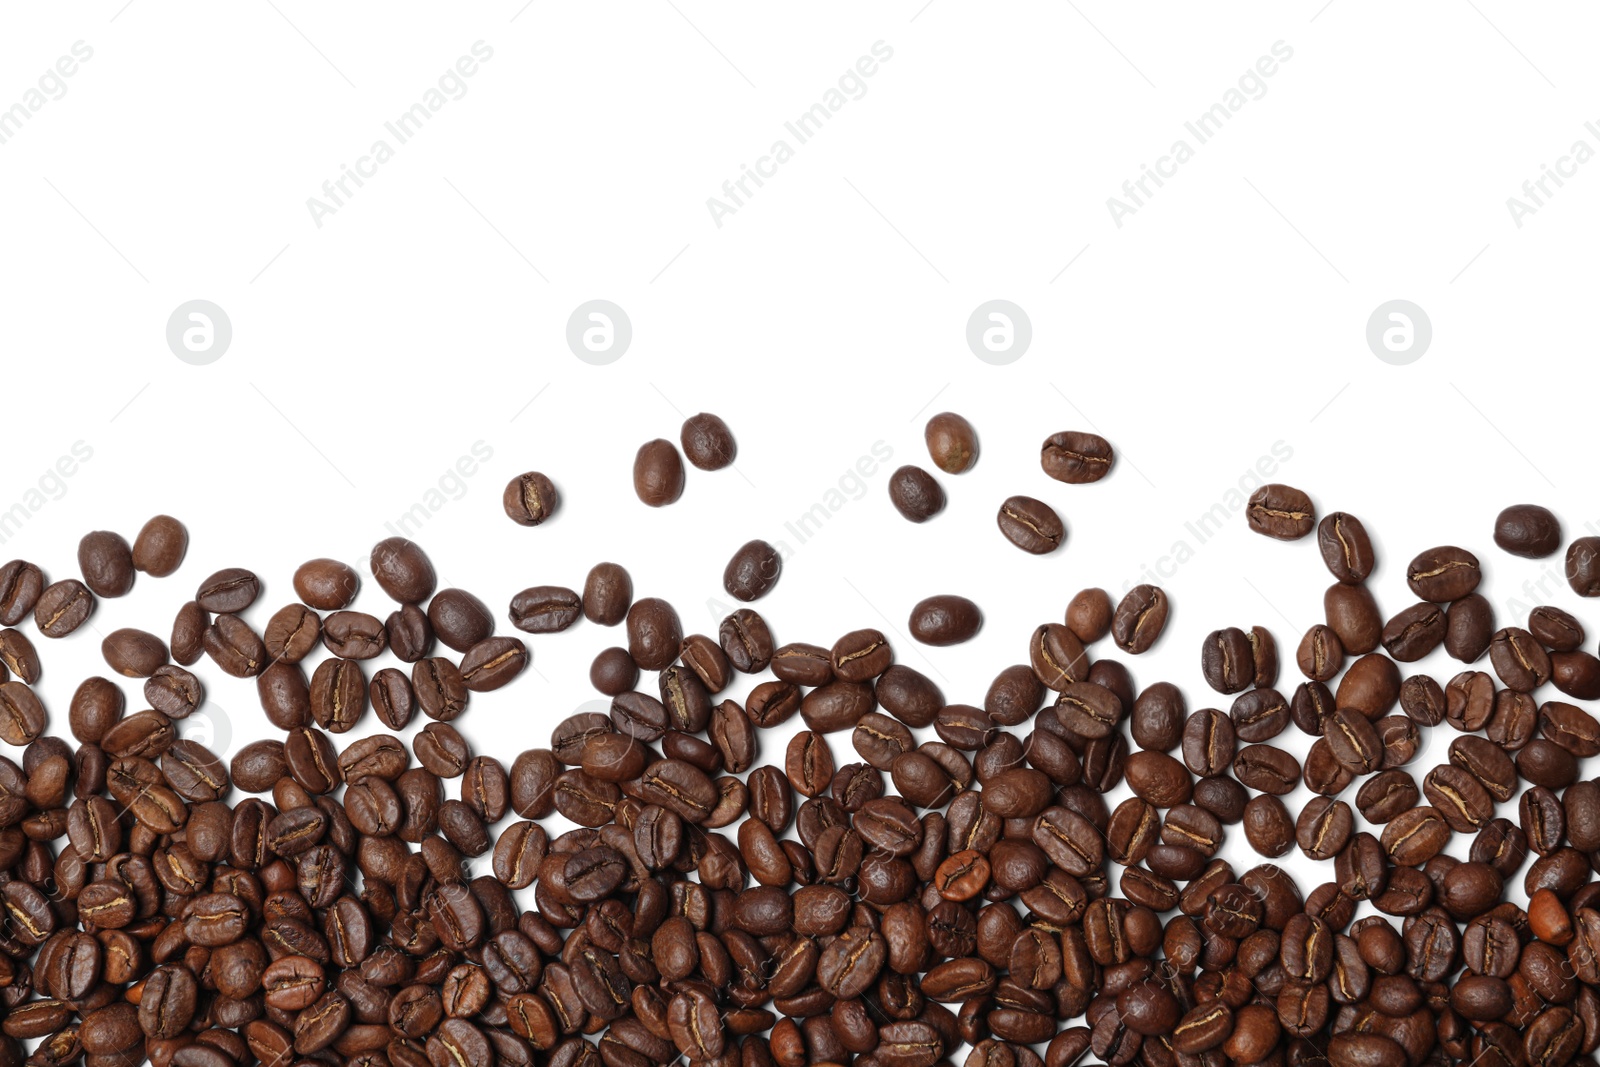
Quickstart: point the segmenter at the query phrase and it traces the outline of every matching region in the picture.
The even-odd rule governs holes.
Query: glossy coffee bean
[[[658,438],[640,446],[633,464],[633,482],[635,493],[641,501],[651,507],[662,507],[676,502],[682,494],[685,482],[682,458],[672,442]]]
[[[1255,491],[1246,503],[1245,514],[1250,530],[1280,540],[1296,540],[1310,534],[1316,525],[1315,508],[1309,496],[1297,488],[1276,483],[1263,486]]]
[[[923,469],[910,465],[904,465],[894,471],[888,480],[888,491],[891,502],[897,511],[906,519],[915,523],[925,522],[944,509],[946,501],[945,495],[937,480]]]
[[[1077,431],[1064,431],[1048,437],[1041,447],[1041,464],[1046,474],[1059,481],[1071,484],[1084,484],[1098,481],[1109,472],[1114,463],[1114,452],[1108,441],[1096,434]]]
[[[1055,551],[1065,539],[1065,528],[1056,512],[1045,502],[1026,496],[1012,496],[1002,503],[996,518],[1002,535],[1015,546],[1030,554],[1041,555]]]
[[[680,431],[680,441],[684,455],[695,468],[707,471],[719,470],[730,466],[735,460],[737,453],[736,442],[729,428],[721,418],[713,414],[700,413],[686,419]]]
[[[977,605],[967,598],[951,594],[927,597],[913,606],[908,625],[912,637],[922,643],[937,646],[947,646],[965,642],[976,635],[982,624],[982,615]]]

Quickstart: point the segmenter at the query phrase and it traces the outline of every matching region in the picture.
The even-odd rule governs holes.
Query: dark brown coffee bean
[[[633,481],[635,492],[640,500],[651,507],[661,507],[676,502],[682,494],[685,480],[682,459],[676,447],[669,441],[657,438],[640,446],[633,464]]]
[[[1446,614],[1436,604],[1419,602],[1395,615],[1385,624],[1380,638],[1382,645],[1392,658],[1400,662],[1412,662],[1425,656],[1445,640],[1447,632]]]
[[[496,690],[511,682],[528,664],[530,657],[526,646],[521,640],[510,637],[490,637],[472,646],[463,657],[460,668],[460,678],[467,689],[476,693]]]
[[[1495,630],[1493,609],[1488,600],[1477,593],[1473,593],[1451,604],[1446,612],[1444,642],[1447,653],[1464,663],[1476,662],[1488,648]]]
[[[1233,761],[1234,776],[1245,786],[1275,795],[1287,795],[1298,785],[1301,775],[1300,765],[1293,755],[1286,751],[1269,745],[1257,744],[1243,747]]]
[[[93,612],[96,604],[95,596],[85,584],[74,579],[67,579],[51,584],[42,590],[35,604],[33,613],[36,626],[44,636],[55,638],[65,637],[84,623]]]
[[[757,539],[747,542],[737,550],[726,565],[723,575],[723,587],[728,594],[741,601],[752,602],[767,594],[777,582],[781,572],[782,562],[779,551],[766,541]]]
[[[771,660],[774,650],[772,635],[763,617],[752,609],[741,607],[725,618],[720,625],[718,635],[721,648],[734,668],[743,673],[758,673],[766,669]]]
[[[133,586],[135,571],[131,548],[121,535],[108,531],[95,531],[84,536],[78,546],[78,561],[85,585],[97,596],[112,598],[126,595]]]
[[[903,517],[914,523],[922,523],[942,511],[946,501],[944,492],[935,477],[919,467],[904,464],[889,475],[888,492],[892,504]]]
[[[1421,553],[1408,564],[1406,572],[1407,583],[1413,593],[1423,600],[1440,603],[1458,600],[1474,591],[1482,578],[1477,558],[1469,552],[1456,546],[1440,546]]]
[[[369,565],[375,579],[386,595],[400,604],[421,604],[432,595],[436,582],[435,572],[431,562],[421,547],[414,542],[402,537],[391,537],[377,543],[371,552]]]
[[[1202,670],[1208,684],[1217,691],[1226,694],[1239,692],[1253,684],[1255,673],[1253,648],[1247,635],[1237,628],[1230,627],[1222,630],[1213,631],[1202,644]]]
[[[1046,474],[1058,481],[1074,484],[1085,484],[1098,481],[1108,473],[1114,462],[1114,453],[1111,445],[1097,434],[1077,431],[1064,431],[1047,438],[1041,447],[1041,464]]]
[[[682,640],[682,632],[676,611],[666,601],[655,598],[644,598],[632,604],[627,614],[628,646],[631,655],[641,669],[659,671],[670,665],[676,659]]]
[[[1506,627],[1494,634],[1489,649],[1490,657],[1496,674],[1507,687],[1518,692],[1530,692],[1550,679],[1551,665],[1549,656],[1528,631],[1515,627]]]
[[[1440,765],[1428,773],[1423,782],[1423,793],[1454,831],[1473,834],[1493,816],[1493,801],[1485,789],[1473,775],[1455,765]]]
[[[731,465],[736,457],[736,443],[726,423],[717,415],[706,413],[699,413],[687,419],[681,428],[680,439],[684,456],[698,469],[709,471],[719,470]]]
[[[1335,584],[1326,590],[1324,596],[1324,610],[1326,623],[1335,632],[1345,653],[1362,656],[1380,646],[1383,622],[1376,603],[1369,590],[1361,584]]]
[[[584,604],[578,593],[562,586],[537,586],[524,589],[513,597],[510,607],[510,620],[518,630],[531,633],[553,633],[562,631],[574,624],[584,611]]]
[[[976,635],[982,624],[982,615],[977,605],[967,598],[954,595],[938,595],[923,599],[913,606],[908,626],[911,636],[922,643],[937,646],[948,646],[964,642]]]
[[[1055,551],[1065,539],[1065,528],[1059,516],[1048,504],[1034,498],[1019,495],[1010,497],[1002,503],[996,518],[1002,535],[1014,545],[1031,554],[1040,555]]]
[[[1246,506],[1246,519],[1251,531],[1280,540],[1295,540],[1309,535],[1316,524],[1315,508],[1309,496],[1302,491],[1293,487],[1276,483],[1262,486],[1252,494]]]
[[[460,670],[450,661],[441,657],[431,657],[414,664],[411,677],[411,687],[418,705],[430,718],[447,722],[459,716],[468,704],[469,692]]]
[[[1139,585],[1130,590],[1118,605],[1111,626],[1112,636],[1118,647],[1131,654],[1141,654],[1152,647],[1164,628],[1168,613],[1168,603],[1166,595],[1160,587],[1149,585]]]
[[[1523,504],[1506,507],[1497,516],[1494,529],[1494,540],[1498,546],[1509,553],[1527,558],[1540,558],[1548,556],[1559,550],[1562,542],[1561,523],[1551,511],[1538,505]]]
[[[1584,627],[1571,614],[1551,606],[1534,607],[1529,616],[1528,629],[1540,643],[1553,651],[1573,651],[1581,647],[1585,639]]]
[[[43,574],[36,565],[22,560],[12,560],[0,566],[0,625],[13,626],[23,621],[33,610],[44,588]]]
[[[557,489],[548,477],[541,473],[531,471],[519,475],[507,483],[502,495],[502,505],[506,515],[520,526],[538,526],[548,519],[558,510],[560,499]]]

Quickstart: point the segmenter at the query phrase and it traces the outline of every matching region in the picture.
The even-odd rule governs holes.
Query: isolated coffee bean
[[[1059,547],[1065,538],[1065,529],[1057,513],[1047,504],[1034,498],[1023,496],[1012,496],[1002,503],[997,516],[997,521],[1002,535],[1015,546],[1031,554],[1040,555],[1052,552]]]
[[[1046,474],[1059,481],[1071,484],[1084,484],[1098,481],[1108,473],[1114,462],[1114,453],[1110,444],[1097,434],[1077,431],[1065,431],[1051,435],[1041,447],[1041,464]]]
[[[1551,555],[1560,548],[1562,541],[1561,523],[1551,511],[1539,505],[1523,504],[1506,507],[1497,516],[1494,529],[1494,540],[1498,546],[1509,553],[1527,558],[1541,558]]]
[[[930,474],[917,466],[905,465],[896,469],[890,476],[888,483],[888,491],[892,505],[903,517],[914,523],[922,523],[942,511],[946,502],[945,495],[937,480]]]
[[[683,492],[685,479],[681,455],[671,441],[657,438],[640,446],[633,464],[633,482],[636,495],[644,503],[652,507],[661,507],[676,502]]]
[[[502,504],[505,514],[520,526],[539,526],[558,510],[560,500],[558,491],[549,478],[540,472],[530,471],[511,479],[503,489]]]
[[[931,417],[925,426],[924,440],[931,459],[937,468],[949,474],[959,474],[971,469],[977,460],[978,444],[976,432],[967,419],[955,413],[943,412]]]
[[[1262,486],[1253,493],[1246,504],[1245,515],[1251,531],[1280,540],[1295,540],[1309,535],[1316,524],[1315,508],[1309,496],[1302,491],[1290,486],[1275,483]]]
[[[729,428],[721,418],[713,414],[700,413],[685,419],[680,432],[680,441],[684,455],[695,468],[707,471],[719,470],[731,466],[737,455],[736,442]]]
[[[378,542],[370,554],[369,565],[375,579],[386,595],[400,604],[421,604],[431,596],[437,583],[432,562],[418,544],[403,537],[391,537]]]
[[[947,646],[964,642],[975,636],[982,624],[981,612],[974,602],[964,597],[946,594],[925,598],[913,606],[908,625],[912,637],[926,645]]]
[[[84,536],[78,545],[78,564],[84,583],[97,597],[121,597],[131,590],[135,575],[135,569],[131,548],[121,535],[108,531],[96,531]]]
[[[768,593],[777,582],[782,569],[782,561],[777,549],[767,542],[759,539],[747,542],[736,551],[725,568],[723,576],[723,587],[730,596],[745,602],[757,600]]]

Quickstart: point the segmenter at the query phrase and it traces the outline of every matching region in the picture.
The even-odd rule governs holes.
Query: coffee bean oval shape
[[[925,425],[924,440],[930,457],[937,468],[949,474],[960,474],[972,468],[978,457],[978,441],[976,431],[967,419],[956,413],[942,412],[931,417]]]
[[[74,579],[64,579],[48,586],[42,591],[34,607],[34,621],[41,633],[48,637],[57,638],[64,637],[73,632],[89,618],[96,606],[96,597],[85,584]]]
[[[1496,518],[1493,535],[1496,544],[1506,552],[1526,558],[1544,558],[1558,551],[1562,542],[1562,531],[1559,519],[1547,508],[1532,504],[1518,504],[1503,509]]]
[[[188,533],[183,524],[175,518],[165,515],[156,515],[146,522],[137,536],[132,547],[132,562],[136,569],[156,577],[166,577],[175,572],[185,557],[188,545]]]
[[[1157,586],[1142,583],[1130,590],[1119,602],[1111,622],[1111,632],[1114,641],[1123,651],[1136,655],[1148,651],[1160,636],[1167,621],[1169,606],[1165,592]]]
[[[1257,489],[1248,500],[1245,511],[1248,526],[1254,532],[1279,540],[1296,540],[1309,535],[1316,524],[1315,508],[1309,496],[1298,488],[1271,482]]]
[[[888,483],[888,492],[892,504],[903,517],[914,523],[922,523],[942,511],[946,502],[944,491],[933,476],[921,468],[911,465],[904,465],[895,470],[890,476]]]
[[[421,604],[432,595],[436,584],[435,572],[431,561],[420,545],[404,537],[391,537],[378,542],[370,554],[369,565],[375,579],[386,595],[400,604]]]
[[[711,413],[700,413],[690,417],[683,423],[680,434],[680,441],[684,455],[695,468],[707,471],[715,471],[728,467],[735,461],[737,450],[735,439],[723,419]]]
[[[1418,554],[1407,566],[1406,579],[1411,591],[1422,600],[1443,603],[1457,600],[1473,592],[1481,581],[1481,571],[1477,558],[1467,550],[1454,546],[1439,546]]]
[[[102,656],[114,671],[127,677],[149,678],[168,661],[168,651],[165,643],[156,635],[132,628],[121,628],[107,635],[102,642]]]
[[[520,591],[511,601],[509,615],[512,624],[520,631],[539,634],[560,632],[570,627],[583,615],[586,604],[577,592],[561,586],[536,586]]]
[[[1059,516],[1048,504],[1034,498],[1020,495],[1010,497],[1002,503],[997,514],[997,522],[1002,535],[1015,546],[1030,554],[1041,555],[1055,551],[1065,539],[1065,528]]]
[[[1356,584],[1363,582],[1370,576],[1375,564],[1371,541],[1362,523],[1355,516],[1342,512],[1333,512],[1324,517],[1318,525],[1318,545],[1325,564],[1334,577],[1341,583]]]
[[[685,475],[680,454],[672,442],[660,438],[647,442],[638,449],[633,466],[633,482],[635,493],[642,502],[651,507],[663,507],[676,502],[681,496],[685,483]]]
[[[131,590],[136,573],[131,548],[121,535],[111,531],[94,531],[82,537],[78,549],[78,561],[84,584],[97,596],[111,598],[123,596]]]
[[[348,607],[359,590],[360,578],[355,569],[341,561],[325,558],[318,558],[303,563],[295,572],[292,583],[297,595],[303,603],[320,611],[334,611]]]
[[[733,555],[726,566],[723,575],[723,587],[728,594],[741,601],[752,602],[767,594],[777,582],[782,568],[781,556],[776,548],[764,540],[754,539],[741,546]]]
[[[949,646],[967,641],[977,634],[982,624],[982,614],[977,604],[967,598],[952,594],[943,594],[925,598],[912,607],[908,625],[911,635],[921,643],[937,646]]]
[[[1064,431],[1052,435],[1041,445],[1041,465],[1046,474],[1058,481],[1070,484],[1086,484],[1100,481],[1114,465],[1114,452],[1110,443],[1097,434],[1077,431]]]
[[[552,481],[545,474],[535,471],[529,471],[512,478],[505,487],[502,494],[502,506],[507,516],[519,525],[529,527],[538,526],[550,518],[558,510],[560,498],[558,491]]]

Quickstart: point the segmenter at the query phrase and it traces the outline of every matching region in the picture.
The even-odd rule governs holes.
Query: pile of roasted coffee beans
[[[134,540],[92,532],[79,544],[79,578],[54,581],[22,560],[0,566],[0,739],[22,752],[0,764],[0,1067],[252,1067],[807,1067],[936,1067],[965,1052],[967,1067],[1064,1067],[1081,1062],[1158,1067],[1418,1067],[1468,1062],[1486,1067],[1593,1067],[1600,1025],[1600,782],[1580,777],[1580,760],[1600,754],[1600,721],[1571,701],[1533,695],[1547,684],[1576,701],[1600,697],[1600,664],[1570,613],[1538,606],[1522,626],[1497,627],[1475,556],[1453,545],[1420,552],[1404,571],[1415,602],[1385,619],[1369,587],[1375,550],[1361,522],[1284,485],[1265,485],[1247,503],[1248,528],[1278,540],[1315,536],[1334,583],[1293,659],[1305,679],[1284,695],[1277,642],[1265,627],[1216,629],[1200,649],[1200,675],[1230,706],[1191,710],[1176,684],[1136,685],[1123,661],[1086,651],[1106,638],[1128,656],[1155,645],[1170,613],[1164,590],[1141,584],[1119,600],[1087,588],[1025,639],[978,704],[952,703],[875,629],[856,629],[827,644],[778,643],[762,615],[740,606],[713,635],[687,634],[669,602],[638,597],[622,565],[596,564],[582,588],[525,588],[508,606],[515,630],[546,635],[579,622],[624,627],[626,641],[595,656],[589,677],[610,708],[572,715],[512,761],[475,753],[452,722],[525,669],[530,653],[471,592],[439,588],[428,555],[403,537],[378,543],[367,568],[395,607],[385,620],[350,608],[365,578],[342,561],[312,559],[293,573],[294,596],[258,633],[244,617],[264,588],[254,571],[230,567],[204,579],[163,638],[134,628],[107,633],[101,649],[110,673],[142,683],[142,709],[109,677],[83,680],[67,709],[71,741],[49,733],[34,639],[65,637],[144,575],[172,575],[188,548],[183,525],[158,516]],[[205,707],[199,661],[256,683],[267,729],[228,762],[179,732],[182,720]],[[1103,438],[1069,431],[1044,441],[1043,471],[1067,484],[1098,481],[1114,462]],[[913,607],[908,631],[930,647],[969,640],[983,623],[971,599],[937,594]],[[1051,552],[1065,535],[1050,505],[1019,495],[1000,506],[1000,531],[1026,552]],[[1505,551],[1539,558],[1560,550],[1560,522],[1527,504],[1501,514],[1493,538]],[[677,447],[658,439],[639,450],[634,487],[647,505],[677,500],[685,476]],[[778,580],[778,551],[753,539],[728,562],[723,587],[748,604]],[[966,419],[941,413],[926,428],[933,466],[958,475],[977,461],[977,437]],[[723,420],[700,414],[683,426],[682,453],[707,471],[731,464],[735,446]],[[1241,870],[1218,853],[1232,826],[1265,861],[1298,850],[1333,867],[1309,888],[1269,861]],[[908,466],[890,479],[893,504],[915,522],[939,512],[945,498],[932,474]],[[559,507],[551,479],[532,471],[506,486],[506,514],[535,527]],[[1571,544],[1566,574],[1580,596],[1600,595],[1600,538]],[[1401,668],[1441,646],[1468,667],[1445,682]],[[1447,761],[1413,776],[1422,731],[1453,729]],[[761,732],[798,715],[803,723],[777,762],[762,763]],[[1291,727],[1314,738],[1304,762],[1272,742]],[[370,709],[385,730],[339,745]],[[1303,783],[1315,797],[1295,814],[1281,800]],[[830,734],[847,734],[851,761],[839,764]],[[541,821],[557,813],[573,827],[552,837]],[[1506,899],[1519,876],[1526,907]]]

